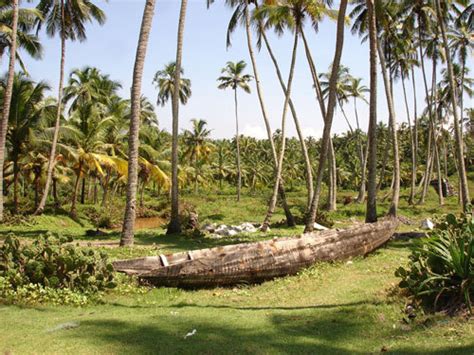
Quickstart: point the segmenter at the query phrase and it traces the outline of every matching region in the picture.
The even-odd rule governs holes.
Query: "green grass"
[[[395,270],[407,262],[410,242],[394,241],[365,258],[357,258],[351,263],[318,264],[297,276],[282,278],[259,285],[243,285],[233,288],[192,291],[163,288],[153,289],[144,294],[121,294],[116,290],[104,296],[104,303],[81,308],[42,306],[32,307],[0,306],[0,353],[123,354],[160,353],[175,354],[190,353],[263,353],[354,354],[378,353],[383,349],[390,353],[411,354],[474,354],[474,321],[457,318],[450,318],[440,315],[418,315],[414,322],[405,323],[403,310],[407,300],[397,293]],[[295,228],[272,228],[269,234],[241,235],[227,239],[194,238],[183,235],[167,236],[162,228],[137,231],[135,248],[102,248],[113,259],[197,249],[232,243],[253,241],[301,233],[302,225]],[[201,223],[209,222],[235,224],[245,221],[260,222],[265,214],[267,195],[245,196],[240,204],[235,203],[234,196],[213,194],[205,197],[185,196],[184,200],[196,206]],[[109,235],[99,238],[85,237],[85,231],[93,227],[86,221],[76,222],[64,215],[57,216],[45,215],[35,218],[27,224],[0,227],[0,238],[4,238],[10,231],[28,240],[39,233],[49,231],[73,236],[84,246],[89,242],[98,249],[96,242],[118,242],[119,231],[111,231]],[[421,219],[450,212],[460,211],[456,197],[447,199],[445,206],[439,207],[435,192],[431,188],[425,205],[412,207],[405,202],[407,192],[403,190],[399,213],[413,221],[413,225],[401,226],[401,230],[415,230]],[[365,206],[352,204],[347,206],[340,205],[331,215],[337,226],[348,226],[355,220],[363,220]],[[293,206],[303,205],[305,200],[302,194],[289,192],[289,202]],[[63,325],[72,322],[79,324],[76,328],[57,330]],[[388,201],[378,205],[381,215],[388,209]],[[195,328],[197,334],[185,340],[184,335]],[[284,218],[278,211],[273,220],[277,221]],[[341,191],[340,196],[356,194],[352,192]]]
[[[297,276],[280,279],[260,285],[221,289],[190,291],[162,288],[154,289],[143,295],[123,296],[113,293],[106,296],[104,304],[82,308],[64,307],[29,307],[3,306],[0,310],[0,351],[13,354],[28,353],[124,354],[159,353],[292,353],[325,354],[363,354],[378,353],[384,347],[391,353],[410,354],[472,354],[474,350],[474,323],[461,319],[419,315],[412,324],[403,323],[404,299],[391,295],[397,280],[392,274],[398,266],[406,262],[407,254],[406,244],[393,242],[366,258],[358,258],[351,263],[319,264]],[[55,330],[60,324],[77,322],[78,328]],[[198,330],[196,335],[185,340],[183,336],[194,329]]]

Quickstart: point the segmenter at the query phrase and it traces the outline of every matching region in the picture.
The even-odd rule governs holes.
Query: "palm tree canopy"
[[[169,101],[173,94],[174,90],[174,82],[176,67],[176,62],[171,62],[166,65],[164,69],[157,71],[154,77],[153,82],[158,90],[157,105],[163,106]],[[180,81],[179,94],[179,99],[181,104],[185,105],[188,101],[192,94],[191,85],[191,81],[192,80],[180,77]],[[183,68],[181,68],[179,73],[184,74]]]
[[[247,64],[242,60],[238,62],[229,61],[226,65],[220,72],[225,75],[220,76],[217,80],[219,82],[218,89],[225,89],[230,88],[234,90],[241,87],[245,92],[250,93],[251,91],[249,83],[253,78],[253,76],[244,73]]]

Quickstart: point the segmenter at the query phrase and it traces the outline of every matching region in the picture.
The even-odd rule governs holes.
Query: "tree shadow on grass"
[[[82,321],[80,328],[65,333],[67,337],[106,347],[116,353],[153,354],[157,353],[176,354],[200,353],[211,354],[271,353],[300,354],[363,354],[378,353],[385,347],[392,353],[415,354],[471,354],[473,349],[468,346],[460,347],[447,347],[435,350],[425,350],[420,345],[410,344],[397,345],[393,343],[394,338],[408,335],[406,331],[394,330],[387,324],[383,325],[373,319],[363,306],[355,308],[333,305],[337,308],[284,310],[274,309],[264,316],[260,315],[254,319],[247,313],[243,314],[241,309],[230,309],[226,311],[219,309],[210,309],[206,312],[169,312],[132,317],[128,320],[110,319],[90,320]],[[185,339],[184,335],[196,328],[196,334]]]

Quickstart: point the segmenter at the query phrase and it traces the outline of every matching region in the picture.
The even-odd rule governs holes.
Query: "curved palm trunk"
[[[239,202],[241,198],[241,190],[242,178],[241,167],[240,144],[239,122],[238,115],[238,104],[237,91],[237,87],[235,87],[234,90],[234,102],[235,114],[236,136],[236,153],[237,175],[237,201]]]
[[[296,61],[296,57],[298,44],[299,30],[297,25],[295,29],[294,39],[290,69],[287,87],[283,109],[282,118],[282,123],[281,134],[282,138],[280,154],[278,158],[278,162],[277,167],[275,174],[275,180],[273,192],[270,200],[268,210],[261,228],[264,233],[268,230],[271,218],[274,212],[276,205],[282,170],[285,151],[286,143],[286,116],[288,109]]]
[[[66,52],[66,36],[64,30],[65,27],[64,0],[61,0],[61,12],[62,28],[60,32],[61,40],[61,51],[60,68],[59,83],[57,101],[57,106],[55,126],[54,130],[53,137],[47,169],[47,175],[45,185],[41,199],[35,211],[35,214],[39,214],[43,213],[46,203],[52,179],[53,172],[56,161],[56,152],[59,135],[60,124],[62,109],[62,103],[64,80],[64,75]]]
[[[414,204],[415,193],[416,187],[416,158],[415,137],[414,130],[412,125],[409,107],[408,104],[406,89],[405,82],[405,77],[403,71],[401,73],[401,79],[405,106],[411,141],[411,146],[410,150],[411,154],[411,176],[410,193],[408,201],[409,204],[412,205]]]
[[[0,222],[3,222],[4,216],[3,172],[5,157],[5,148],[8,125],[14,80],[17,43],[18,14],[19,10],[19,0],[12,0],[12,7],[13,16],[12,23],[12,31],[9,64],[7,81],[4,96],[4,101],[0,126]]]
[[[411,73],[413,96],[413,106],[414,111],[413,124],[414,145],[415,155],[415,166],[417,166],[418,162],[418,144],[419,146],[418,137],[418,126],[417,105],[417,94],[415,80],[415,72],[414,67],[413,65],[411,69]]]
[[[140,109],[142,79],[147,47],[153,19],[155,4],[155,0],[146,0],[141,26],[134,66],[131,94],[131,115],[129,135],[129,150],[128,175],[125,212],[121,238],[120,246],[131,246],[134,242],[134,227],[136,212],[136,198],[138,179],[138,157],[139,141]]]
[[[386,62],[380,42],[378,42],[377,47],[385,89],[388,109],[389,111],[389,123],[392,135],[393,167],[393,187],[391,204],[389,210],[389,215],[396,217],[399,202],[400,190],[400,167],[398,143],[398,137],[396,123],[396,118],[393,99],[393,96],[391,88],[391,83],[388,76]]]
[[[319,203],[322,181],[325,164],[328,155],[332,124],[337,99],[336,95],[337,73],[340,64],[344,42],[344,24],[348,0],[341,0],[338,14],[335,53],[333,63],[332,71],[329,83],[329,95],[327,113],[325,116],[321,151],[319,159],[319,163],[316,178],[315,189],[311,206],[307,219],[305,228],[305,232],[310,232],[314,230],[314,224]]]
[[[462,132],[460,128],[455,83],[453,67],[449,46],[446,33],[444,19],[441,14],[440,0],[436,0],[436,10],[439,24],[443,40],[443,43],[445,51],[449,82],[453,95],[451,95],[451,102],[453,111],[455,138],[457,158],[459,169],[459,176],[461,188],[461,199],[464,213],[472,213],[473,211],[469,211],[468,206],[470,203],[469,191],[468,187],[466,171],[464,159],[464,152]]]
[[[172,164],[171,195],[171,213],[170,222],[166,234],[181,233],[181,228],[179,216],[179,192],[178,169],[178,153],[179,107],[179,87],[181,71],[183,41],[184,33],[186,9],[187,5],[187,0],[181,0],[181,5],[178,29],[177,42],[176,63],[174,83],[174,92],[172,96],[172,158],[171,156]]]
[[[251,59],[258,96],[263,118],[271,148],[275,172],[277,168],[278,159],[270,125],[263,97],[263,90],[260,84],[260,80],[253,48],[250,24],[250,17],[248,9],[248,0],[245,10],[245,19],[248,50]],[[287,203],[285,190],[284,188],[283,181],[280,181],[279,194],[285,214],[288,226],[291,227],[296,225],[294,218]],[[279,69],[276,63],[264,30],[260,24],[259,24],[266,46],[278,71]],[[290,102],[290,107],[294,114],[294,109],[291,99]],[[303,145],[305,144],[303,139]],[[311,183],[311,189],[312,187],[312,181]]]
[[[292,115],[294,121],[302,152],[305,163],[307,192],[308,192],[307,207],[309,209],[313,194],[313,177],[310,157],[309,156],[304,136],[302,132],[299,120],[294,103],[290,96],[289,104]],[[264,29],[261,28],[262,37],[264,41],[267,50],[274,65],[277,76],[281,87],[285,95],[287,90],[281,72],[278,62],[276,58],[270,45]]]
[[[369,115],[368,142],[368,171],[367,200],[366,217],[365,219],[367,223],[372,223],[377,221],[377,203],[376,199],[377,193],[377,111],[377,41],[376,22],[374,10],[374,0],[366,0],[369,18],[368,32],[369,30],[370,56],[370,92]]]

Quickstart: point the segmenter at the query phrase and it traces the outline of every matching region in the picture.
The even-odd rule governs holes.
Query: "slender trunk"
[[[167,234],[179,233],[181,232],[181,228],[179,216],[179,199],[178,162],[178,145],[179,123],[179,93],[180,87],[179,87],[182,64],[182,57],[184,32],[187,0],[181,0],[180,14],[178,28],[175,72],[174,83],[174,92],[172,96],[172,172],[171,195],[171,216],[167,231]]]
[[[13,162],[13,182],[14,186],[13,209],[13,213],[16,214],[18,213],[19,203],[19,176],[18,157],[14,157]]]
[[[241,168],[240,145],[239,120],[238,117],[238,105],[237,88],[238,87],[234,88],[234,100],[235,116],[236,138],[236,154],[237,176],[237,201],[239,202],[241,198],[241,189],[242,179]]]
[[[142,209],[144,205],[144,198],[143,200],[144,196],[145,186],[146,184],[145,179],[142,183],[142,185],[140,191],[140,196],[139,205]]]
[[[97,183],[98,178],[96,176],[94,180],[93,193],[93,204],[96,205],[98,201],[98,181]]]
[[[0,223],[3,222],[4,216],[4,189],[3,184],[4,174],[5,148],[8,125],[13,89],[15,70],[15,64],[17,45],[17,32],[18,24],[19,0],[11,0],[13,18],[12,19],[12,29],[9,64],[7,81],[4,93],[4,100],[0,126]]]
[[[126,203],[120,246],[131,246],[134,242],[134,227],[136,212],[136,197],[138,178],[138,160],[139,138],[140,112],[141,91],[143,71],[147,48],[149,36],[151,28],[155,5],[155,0],[146,0],[135,59],[131,92],[131,115],[128,144],[129,144],[128,178],[127,185]],[[179,66],[177,70],[179,73]]]
[[[71,200],[71,204],[70,217],[74,219],[78,218],[77,217],[77,208],[76,210],[77,195],[81,179],[82,163],[81,161],[78,168],[76,180],[73,188],[73,192]]]
[[[435,157],[437,172],[437,183],[438,195],[439,205],[442,206],[444,205],[444,201],[443,186],[443,179],[441,171],[441,167],[439,153],[439,148],[437,143],[435,142],[434,148],[435,152]]]
[[[312,171],[311,162],[303,133],[302,132],[299,120],[294,103],[290,96],[289,104],[292,115],[295,125],[301,148],[305,164],[306,178],[306,182],[308,195],[307,202],[307,209],[309,209],[313,194],[313,176]],[[269,54],[274,65],[277,76],[281,87],[285,95],[287,90],[281,72],[279,65],[276,58],[270,45],[264,29],[261,28],[262,37],[264,41],[267,50]]]
[[[416,187],[416,161],[415,140],[415,136],[414,131],[411,120],[407,97],[405,82],[405,76],[402,70],[401,74],[401,78],[404,98],[405,108],[406,110],[407,120],[409,128],[409,132],[411,140],[411,146],[410,150],[411,154],[411,176],[410,193],[408,201],[409,204],[412,205],[414,204],[415,193]]]
[[[413,125],[414,143],[415,157],[415,166],[419,165],[418,164],[418,144],[419,146],[418,139],[418,126],[417,105],[417,99],[416,95],[417,95],[415,79],[415,73],[414,66],[412,66],[411,71],[412,84],[413,96],[414,114]]]
[[[57,101],[56,119],[51,148],[47,169],[47,175],[44,190],[40,202],[35,211],[35,214],[41,214],[44,210],[49,192],[54,168],[56,160],[56,152],[59,135],[60,124],[62,111],[62,103],[65,65],[66,51],[65,17],[64,0],[61,0],[61,19],[62,23],[60,32],[61,40],[61,51],[60,68],[59,83]]]
[[[472,213],[473,211],[469,211],[468,205],[470,204],[470,200],[464,157],[464,152],[462,132],[460,128],[458,110],[456,90],[455,80],[452,61],[448,42],[445,27],[444,19],[441,13],[440,0],[436,0],[436,8],[439,26],[441,31],[446,58],[446,62],[448,71],[448,77],[453,95],[451,95],[451,101],[454,119],[454,128],[457,158],[459,169],[459,177],[461,188],[461,199],[464,213]]]
[[[327,211],[336,211],[337,207],[337,170],[334,147],[331,139],[329,145],[328,157],[329,171],[329,187],[328,202]]]
[[[385,176],[387,164],[389,156],[390,148],[390,136],[389,138],[390,132],[390,126],[387,131],[387,134],[385,148],[383,155],[382,162],[382,166],[380,170],[380,176],[376,189],[378,194],[379,191],[380,192],[385,181]]]
[[[356,203],[361,203],[365,200],[366,186],[366,161],[367,155],[364,151],[363,145],[361,137],[361,131],[359,121],[357,106],[357,100],[354,96],[354,108],[356,120],[357,132],[357,137],[359,149],[359,155],[361,167],[361,178],[358,195],[356,199]],[[367,150],[367,145],[366,148]]]
[[[59,200],[57,188],[57,179],[53,178],[52,183],[52,190],[54,202],[54,206],[56,209],[60,208],[61,205]]]
[[[392,137],[393,165],[394,182],[393,187],[391,204],[389,210],[389,215],[395,217],[397,216],[400,192],[400,164],[399,155],[397,127],[395,109],[394,110],[393,94],[391,88],[391,81],[388,76],[385,59],[380,42],[378,42],[377,46],[381,69],[384,82],[386,96],[389,113],[389,124],[391,129]]]
[[[195,167],[195,193],[197,196],[198,192],[198,175],[199,177],[198,170],[198,162],[197,155],[195,155],[195,163],[194,161]]]
[[[261,227],[261,231],[265,232],[268,230],[271,218],[274,212],[276,206],[278,193],[280,185],[283,163],[286,145],[286,117],[288,109],[292,86],[296,61],[296,57],[299,37],[299,25],[296,25],[295,30],[292,54],[290,69],[284,103],[282,116],[281,137],[282,141],[278,161],[277,168],[275,174],[275,179],[273,191],[265,218]]]
[[[107,173],[105,179],[103,183],[103,192],[101,205],[102,207],[106,207],[107,206],[107,202],[109,187],[111,175],[111,170],[109,169],[107,169]]]
[[[86,180],[85,175],[82,180],[81,195],[81,204],[85,204],[86,185]]]
[[[277,170],[278,159],[270,125],[263,97],[263,90],[260,83],[259,74],[257,68],[257,64],[253,48],[252,41],[250,21],[250,17],[248,9],[248,1],[245,8],[245,19],[248,49],[252,64],[259,102],[271,149],[274,163],[274,170]],[[296,225],[294,218],[287,203],[285,191],[283,184],[283,181],[280,181],[279,195],[282,203],[288,226],[291,227]],[[279,69],[272,52],[263,26],[259,22],[260,29],[267,48],[278,71]],[[290,108],[293,107],[292,112],[294,108],[290,99]],[[312,189],[312,182],[311,187]]]
[[[374,10],[374,0],[366,0],[369,19],[368,29],[370,46],[370,88],[369,121],[368,136],[368,144],[369,148],[368,153],[368,171],[367,200],[366,217],[365,219],[367,223],[372,223],[377,221],[376,197],[377,193],[377,108],[377,43],[376,20]]]
[[[344,42],[344,31],[345,17],[348,0],[341,0],[338,15],[335,51],[331,75],[329,83],[329,95],[327,111],[324,121],[324,126],[321,150],[316,178],[315,189],[311,206],[306,223],[305,232],[310,232],[314,230],[314,224],[319,203],[323,173],[329,149],[331,134],[332,123],[337,99],[336,94],[337,74],[340,64]]]

